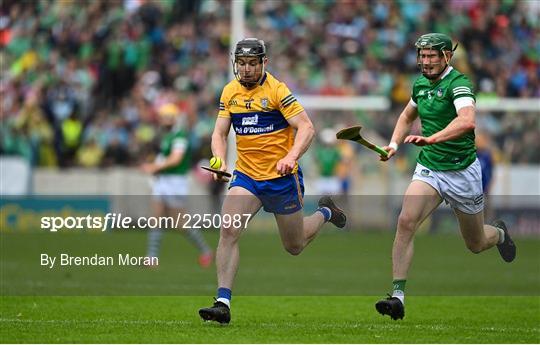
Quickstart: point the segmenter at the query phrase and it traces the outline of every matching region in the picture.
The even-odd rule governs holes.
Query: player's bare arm
[[[298,160],[308,149],[314,137],[315,132],[314,127],[306,112],[302,110],[299,114],[287,119],[289,125],[296,129],[295,140],[293,146],[289,152],[285,157],[278,161],[277,166],[277,171],[282,175],[290,174],[293,170]]]
[[[218,117],[216,121],[214,130],[212,136],[211,146],[212,152],[214,157],[219,157],[223,160],[220,168],[221,171],[227,171],[226,159],[227,143],[227,139],[229,132],[231,124],[231,119],[223,117]],[[223,176],[219,177],[215,174],[213,174],[214,180],[219,181],[228,181],[228,178]]]
[[[146,163],[141,166],[141,170],[146,173],[151,174],[155,174],[159,173],[159,172],[178,165],[182,160],[184,156],[185,149],[177,149],[172,151],[170,155],[162,162]]]
[[[457,117],[449,123],[447,127],[440,131],[435,133],[429,137],[410,136],[405,139],[405,142],[409,142],[419,146],[430,145],[456,139],[468,132],[475,130],[475,108],[472,106],[468,106],[460,109],[457,113]]]
[[[404,109],[400,115],[397,122],[391,139],[391,143],[395,143],[398,145],[402,143],[407,135],[410,133],[412,125],[418,116],[417,108],[415,107],[409,102]],[[396,152],[396,147],[392,147],[388,145],[383,147],[384,150],[388,152],[388,156],[380,156],[380,161],[386,161],[392,157]]]

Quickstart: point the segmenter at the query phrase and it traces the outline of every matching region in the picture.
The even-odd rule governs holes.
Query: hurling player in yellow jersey
[[[233,67],[236,78],[226,85],[222,92],[218,116],[212,138],[213,155],[226,161],[227,136],[232,125],[235,132],[238,159],[222,209],[222,215],[255,215],[262,206],[266,211],[274,214],[285,251],[297,256],[315,237],[324,223],[328,221],[341,228],[345,226],[346,216],[328,196],[319,199],[319,207],[313,215],[304,218],[302,209],[304,188],[301,170],[297,162],[308,148],[314,136],[314,127],[306,112],[286,86],[264,70],[268,62],[264,41],[254,38],[249,38],[238,41],[234,54]],[[217,299],[212,307],[200,309],[199,314],[205,320],[229,323],[231,292],[239,261],[238,241],[243,228],[238,224],[222,224],[216,256],[218,283]],[[221,170],[228,168],[223,164]]]

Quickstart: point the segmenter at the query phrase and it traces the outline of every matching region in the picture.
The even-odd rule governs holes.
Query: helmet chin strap
[[[446,64],[446,65],[440,72],[436,74],[432,74],[422,73],[422,75],[426,78],[430,80],[435,80],[439,78],[445,71],[448,67],[450,65]]]
[[[430,74],[422,73],[422,75],[426,78],[430,80],[435,80],[437,79],[445,72],[449,65],[449,59],[445,56],[447,55],[443,53],[444,58],[445,66],[439,73],[435,74]],[[440,64],[442,64],[444,62],[441,60]],[[456,43],[456,47],[457,49],[457,45]]]
[[[241,85],[249,89],[253,88],[257,83],[257,81],[248,82],[242,81],[241,82],[241,78],[239,81]]]

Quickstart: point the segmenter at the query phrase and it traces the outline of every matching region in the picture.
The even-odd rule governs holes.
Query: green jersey
[[[183,175],[189,172],[191,156],[188,138],[186,132],[179,130],[172,130],[163,137],[160,143],[160,152],[156,159],[157,163],[163,161],[175,150],[183,150],[183,157],[181,161],[178,165],[168,168],[159,172],[159,174],[170,174]]]
[[[316,152],[316,156],[320,171],[320,175],[324,177],[329,177],[335,175],[336,168],[339,163],[341,159],[341,156],[337,148],[333,147],[318,147]]]
[[[441,79],[432,84],[429,79],[422,76],[417,79],[413,85],[412,100],[416,104],[422,127],[422,135],[428,137],[444,129],[453,120],[457,117],[454,101],[463,97],[468,97],[475,100],[472,84],[466,76],[450,67],[450,71]],[[456,139],[423,147],[416,161],[433,170],[439,171],[454,170],[462,170],[474,162],[476,158],[475,137],[473,130]]]

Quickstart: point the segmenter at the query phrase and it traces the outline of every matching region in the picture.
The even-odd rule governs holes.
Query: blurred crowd
[[[209,140],[222,87],[227,83],[230,64],[230,1],[204,0],[40,0],[32,1],[4,0],[0,5],[0,118],[0,153],[24,155],[34,166],[84,167],[133,166],[152,158],[159,142],[160,131],[157,125],[157,110],[165,104],[175,103],[187,119],[197,157],[210,157]],[[433,31],[448,32],[459,45],[453,64],[471,77],[477,87],[478,97],[540,97],[540,2],[503,0],[395,1],[247,1],[246,36],[258,36],[267,42],[270,61],[269,70],[286,83],[295,94],[344,95],[384,95],[393,101],[392,114],[353,112],[339,119],[313,112],[313,116],[318,128],[357,121],[372,124],[378,135],[388,139],[399,109],[409,99],[411,82],[418,73],[413,43],[420,34]],[[539,163],[540,122],[537,114],[496,113],[482,114],[481,122],[501,152],[501,159],[523,163]]]
[[[410,95],[410,80],[417,75],[416,54],[413,44],[420,35],[429,32],[447,32],[459,46],[452,63],[461,71],[471,76],[480,93],[494,94],[500,97],[540,97],[539,61],[540,57],[540,6],[537,1],[452,0],[445,1],[378,0],[374,1],[318,1],[308,2],[254,1],[247,14],[250,31],[253,35],[264,37],[270,46],[277,74],[299,93],[342,95],[385,95],[400,103],[407,101]]]

